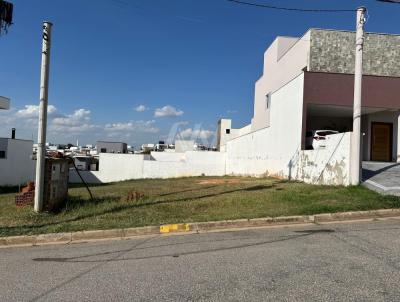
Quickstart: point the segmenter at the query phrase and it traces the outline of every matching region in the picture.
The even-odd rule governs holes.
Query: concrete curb
[[[8,247],[29,246],[33,246],[51,244],[64,244],[114,239],[121,240],[138,236],[171,234],[182,233],[205,232],[254,227],[283,226],[307,224],[313,224],[346,221],[386,218],[395,217],[400,217],[400,209],[385,209],[383,210],[362,211],[312,215],[306,216],[293,216],[270,218],[271,217],[263,218],[204,222],[191,223],[185,224],[172,224],[168,225],[106,230],[97,230],[61,233],[55,233],[24,236],[20,236],[0,237],[0,248]]]
[[[389,195],[400,196],[399,189],[400,191],[400,187],[387,187],[380,184],[376,182],[369,179],[364,181],[363,181],[362,185],[368,188],[369,189],[384,195]]]

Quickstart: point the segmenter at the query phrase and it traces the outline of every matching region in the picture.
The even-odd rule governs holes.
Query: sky
[[[37,140],[37,131],[40,77],[42,21],[53,22],[49,93],[48,124],[47,141],[54,143],[95,144],[97,140],[122,141],[137,147],[144,143],[152,143],[175,138],[196,139],[206,144],[214,144],[216,126],[219,118],[232,118],[234,129],[250,124],[253,113],[254,83],[261,76],[263,65],[263,53],[276,36],[301,36],[310,28],[354,30],[355,13],[307,13],[280,11],[240,5],[224,0],[10,0],[14,4],[14,22],[6,35],[0,36],[0,95],[11,98],[11,110],[0,112],[0,137],[9,137],[12,127],[17,128],[17,138]],[[389,4],[376,1],[340,0],[248,0],[254,2],[290,7],[332,9],[354,9],[361,5],[367,6],[369,14],[366,30],[371,32],[400,33],[400,4]]]

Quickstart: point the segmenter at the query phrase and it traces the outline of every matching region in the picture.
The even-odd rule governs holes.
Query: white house
[[[32,159],[32,155],[33,141],[29,140],[25,140],[8,138],[0,138],[0,186],[14,186],[27,183],[26,182],[35,180],[35,169],[36,161]]]
[[[13,186],[23,184],[29,181],[34,181],[35,175],[35,166],[36,162],[32,159],[33,141],[29,140],[25,140],[15,139],[15,128],[12,131],[12,138],[0,138],[0,186]],[[0,109],[8,110],[10,105],[10,99],[0,96]]]

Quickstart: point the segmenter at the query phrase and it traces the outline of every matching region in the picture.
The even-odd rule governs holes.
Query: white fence
[[[151,156],[132,154],[111,154],[101,153],[99,159],[99,171],[79,171],[83,178],[89,183],[106,183],[134,179],[159,178],[189,177],[187,176],[221,176],[225,175],[225,153],[215,152],[205,152],[189,151],[184,153],[152,152]],[[75,183],[81,182],[75,170],[70,170],[70,182]]]
[[[274,141],[268,140],[267,128],[239,138],[234,142],[235,146],[228,146],[227,161],[227,174],[234,175],[266,176],[269,175],[285,179],[300,180],[307,183],[331,185],[350,185],[350,144],[351,132],[327,136],[326,148],[315,150],[300,150],[300,146],[290,153],[288,151],[280,150],[276,145]],[[241,149],[236,146],[244,146]]]

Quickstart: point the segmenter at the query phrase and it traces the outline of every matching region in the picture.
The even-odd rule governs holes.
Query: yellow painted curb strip
[[[168,225],[164,225],[160,226],[160,233],[181,232],[185,232],[190,231],[190,227],[189,224],[170,224]]]

